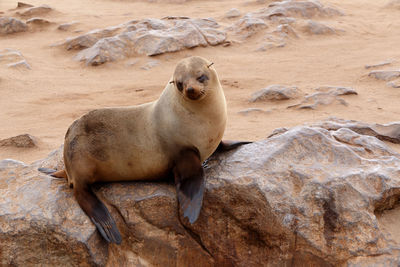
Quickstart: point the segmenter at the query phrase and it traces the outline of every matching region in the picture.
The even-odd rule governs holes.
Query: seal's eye
[[[205,75],[204,74],[199,77],[197,79],[198,82],[203,83],[207,80],[210,79]]]
[[[183,90],[183,86],[182,82],[177,82],[176,85],[179,91],[182,91]]]

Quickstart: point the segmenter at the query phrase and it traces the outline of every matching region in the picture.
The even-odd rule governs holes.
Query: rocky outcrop
[[[213,156],[206,164],[206,188],[203,207],[198,221],[192,225],[179,215],[174,185],[167,183],[153,183],[139,182],[98,185],[95,191],[107,204],[117,222],[124,239],[121,245],[109,245],[102,240],[91,222],[79,207],[65,181],[47,176],[38,172],[37,167],[62,168],[62,148],[52,153],[48,158],[29,165],[13,160],[0,160],[0,265],[7,265],[99,265],[194,266],[280,266],[284,265],[301,266],[332,266],[340,264],[355,264],[360,265],[392,263],[396,265],[400,264],[399,253],[400,242],[382,230],[377,219],[386,210],[394,208],[400,197],[400,155],[374,136],[371,131],[358,132],[353,130],[369,127],[381,136],[390,135],[389,140],[400,142],[400,124],[382,125],[369,125],[357,122],[334,119],[313,125],[296,127],[277,131],[268,139],[244,146],[234,151]]]
[[[175,52],[181,50],[198,46],[218,45],[224,42],[226,38],[225,32],[218,30],[219,24],[212,19],[197,19],[168,17],[164,19],[147,19],[130,21],[130,22],[105,29],[97,30],[92,31],[77,37],[67,39],[62,45],[69,49],[84,49],[77,54],[76,59],[85,62],[90,65],[98,65],[107,62],[125,58],[139,54],[151,56],[171,52]]]

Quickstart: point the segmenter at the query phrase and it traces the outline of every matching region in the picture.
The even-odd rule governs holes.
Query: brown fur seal
[[[200,57],[190,57],[179,62],[172,77],[157,101],[136,106],[98,109],[84,115],[70,126],[65,136],[64,151],[65,169],[52,174],[57,177],[67,177],[69,184],[73,186],[75,196],[80,206],[90,218],[104,238],[109,242],[120,243],[122,239],[114,220],[106,207],[92,191],[90,185],[96,182],[104,182],[159,179],[174,174],[179,203],[184,215],[192,223],[197,220],[202,205],[204,186],[204,174],[202,164],[216,149],[228,150],[248,142],[221,142],[225,130],[227,114],[225,96],[216,72],[210,62]],[[44,168],[40,170],[49,173]]]

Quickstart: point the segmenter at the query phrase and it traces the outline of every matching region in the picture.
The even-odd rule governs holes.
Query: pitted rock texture
[[[23,264],[84,265],[211,266],[322,266],[384,264],[400,264],[399,240],[394,240],[381,229],[375,214],[394,207],[400,198],[400,155],[392,150],[383,142],[366,132],[361,135],[345,125],[366,125],[355,121],[332,120],[319,123],[323,125],[337,125],[337,129],[327,129],[317,126],[300,126],[289,129],[281,129],[268,139],[240,147],[236,150],[215,155],[206,162],[206,188],[203,207],[198,221],[191,225],[179,215],[175,190],[173,184],[158,182],[115,183],[96,186],[96,192],[107,204],[123,236],[122,246],[105,244],[93,225],[79,207],[65,181],[49,177],[36,171],[38,167],[62,168],[61,148],[46,159],[30,165],[11,160],[0,161],[0,265]],[[399,132],[400,126],[393,123],[390,132]]]
[[[85,62],[90,65],[98,65],[107,62],[125,58],[139,54],[151,56],[171,52],[175,52],[181,50],[198,46],[218,45],[224,42],[226,38],[225,32],[219,30],[219,24],[212,19],[197,19],[168,17],[164,19],[150,19],[136,20],[120,25],[101,30],[95,30],[80,36],[68,39],[62,44],[69,50],[86,48],[78,53],[76,59]]]

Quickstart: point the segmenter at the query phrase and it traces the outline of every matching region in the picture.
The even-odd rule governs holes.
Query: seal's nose
[[[193,87],[189,87],[188,89],[187,87],[187,93],[190,94],[194,94],[195,93],[195,89]]]

